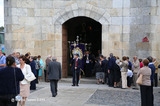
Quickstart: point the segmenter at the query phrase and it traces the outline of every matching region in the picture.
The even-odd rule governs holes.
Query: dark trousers
[[[132,77],[127,77],[127,86],[130,87],[131,87],[132,79]]]
[[[47,70],[44,70],[44,73],[45,81],[48,81],[46,80],[47,76]]]
[[[152,92],[152,86],[146,86],[142,85],[140,86],[141,98],[141,106],[153,106],[153,102],[152,97],[153,93]]]
[[[107,85],[108,83],[108,72],[105,72],[105,76],[104,81]]]
[[[156,72],[154,76],[154,82],[156,88],[158,84],[158,77]]]
[[[36,79],[32,81],[31,80],[30,86],[30,90],[36,90]]]
[[[114,74],[113,70],[110,70],[109,77],[109,86],[113,86],[114,84]]]
[[[50,84],[52,95],[54,98],[57,94],[57,90],[58,91],[57,89],[58,85],[58,80],[50,80]]]
[[[38,83],[39,72],[39,68],[38,71],[36,68],[37,73],[36,78],[36,83]]]
[[[85,76],[87,77],[91,77],[92,75],[91,64],[90,63],[86,63],[85,66]]]
[[[44,71],[45,82],[49,82],[48,78],[47,80],[48,76],[48,72],[49,71],[45,70]]]
[[[17,100],[16,102],[13,98],[13,101],[11,101],[13,97],[14,98],[16,97],[14,96],[9,95],[7,96],[0,96],[0,106],[17,106]]]
[[[154,106],[154,100],[153,87],[153,82],[151,82],[151,90],[152,96],[150,97],[152,97],[151,101],[152,99],[152,103],[153,105],[151,106]]]
[[[72,80],[73,84],[74,85],[78,85],[79,81],[79,76],[80,72],[75,70],[73,72],[73,82]]]

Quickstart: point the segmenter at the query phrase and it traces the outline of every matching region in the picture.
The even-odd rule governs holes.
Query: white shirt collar
[[[154,63],[150,62],[149,65],[153,64]]]

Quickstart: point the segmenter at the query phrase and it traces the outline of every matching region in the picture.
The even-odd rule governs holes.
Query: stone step
[[[90,78],[81,78],[80,83],[83,84],[96,84],[96,78],[92,78],[94,77]],[[61,83],[72,83],[72,78],[62,78],[60,82]]]

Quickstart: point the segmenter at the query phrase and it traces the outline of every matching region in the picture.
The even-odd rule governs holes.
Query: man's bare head
[[[13,57],[16,57],[16,53],[15,50],[12,54]]]
[[[52,60],[55,61],[58,59],[56,57],[52,57]]]
[[[136,56],[133,57],[134,61],[135,61],[139,58]]]

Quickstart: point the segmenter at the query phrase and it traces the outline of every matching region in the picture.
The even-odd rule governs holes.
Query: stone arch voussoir
[[[75,17],[82,16],[88,17],[93,19],[98,22],[99,22],[103,25],[109,25],[111,20],[110,17],[110,16],[106,10],[101,8],[99,8],[90,4],[86,4],[85,6],[78,6],[78,4],[76,3],[71,4],[73,5],[68,6],[64,9],[57,13],[53,18],[53,23],[54,25],[61,24],[61,25],[68,20]]]

